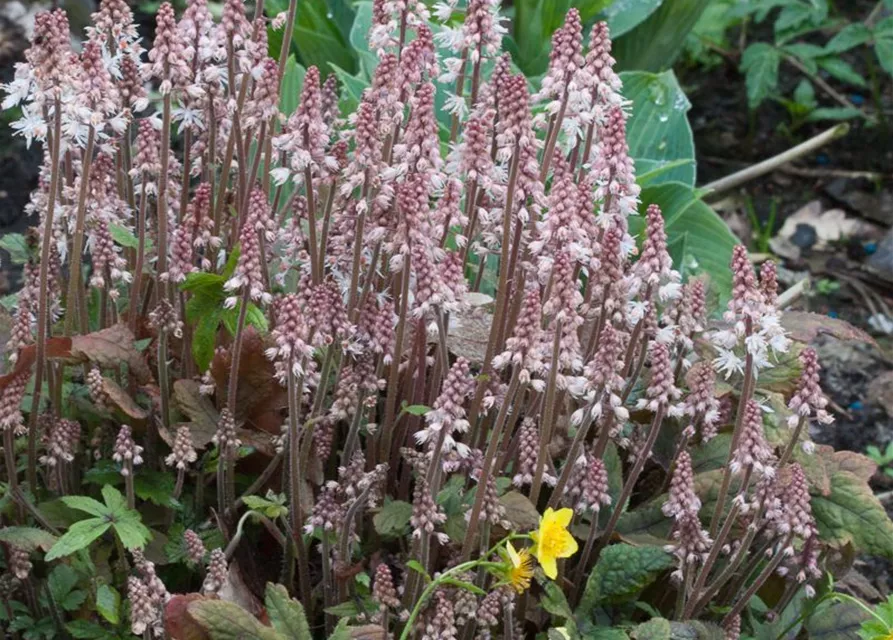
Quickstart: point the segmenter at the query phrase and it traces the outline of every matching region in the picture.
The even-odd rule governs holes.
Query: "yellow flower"
[[[578,544],[567,529],[573,517],[573,509],[565,508],[556,511],[549,507],[542,516],[538,530],[530,534],[534,542],[533,553],[542,567],[547,577],[554,580],[557,576],[557,559],[571,557],[578,549]]]
[[[516,550],[510,542],[507,542],[506,549],[509,561],[506,568],[506,581],[520,594],[530,587],[532,577],[534,570],[532,557],[527,549]]]

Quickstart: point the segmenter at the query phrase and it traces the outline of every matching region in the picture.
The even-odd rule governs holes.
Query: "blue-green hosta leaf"
[[[729,269],[732,249],[738,242],[726,224],[688,185],[680,183],[667,183],[643,188],[641,193],[642,211],[650,204],[658,204],[663,212],[671,252],[676,268],[684,275],[704,272],[710,276],[712,289],[718,293],[721,301],[727,300],[730,292],[731,276]],[[630,219],[631,233],[641,229],[641,219]]]
[[[851,602],[844,601],[842,602],[830,602],[824,605],[820,605],[816,611],[807,617],[805,626],[809,640],[860,640],[859,631],[863,622],[869,619],[870,615],[861,607]]]
[[[89,518],[73,524],[68,530],[52,547],[45,557],[47,561],[66,556],[86,548],[109,529],[112,523],[102,518]]]
[[[359,59],[361,76],[370,79],[378,61],[377,56],[369,49],[367,37],[372,24],[372,1],[365,0],[356,4],[356,13],[349,37],[350,42],[357,54]]]
[[[621,37],[617,37],[612,29],[613,44],[612,54],[617,61],[617,70],[643,70],[655,72],[669,68],[682,50],[685,40],[708,4],[710,0],[664,0],[657,9],[633,29]],[[648,4],[649,0],[634,0],[623,3],[638,7]],[[614,4],[621,4],[623,0],[619,0]]]
[[[528,77],[537,75],[544,72],[548,66],[549,45],[551,34],[562,24],[564,15],[570,6],[569,0],[516,0],[513,4],[514,12],[512,38],[516,49],[511,54]]]
[[[303,85],[304,77],[306,73],[306,69],[297,62],[294,55],[290,55],[287,60],[280,90],[280,102],[279,106],[280,110],[286,117],[291,115],[298,106]]]
[[[627,124],[627,141],[638,172],[644,177],[647,184],[658,184],[666,182],[678,181],[694,187],[696,174],[693,135],[687,119],[687,112],[692,107],[671,70],[658,74],[643,72],[627,72],[620,74],[623,84],[623,95],[633,103],[631,116]]]
[[[661,7],[663,0],[615,0],[601,12],[600,18],[608,23],[612,39],[616,39],[635,28],[647,19]]]
[[[322,76],[327,74],[335,64],[344,69],[354,69],[356,65],[355,54],[322,3],[314,2],[299,2],[297,15],[293,37],[293,41],[307,67],[317,66]]]
[[[369,86],[369,82],[364,78],[356,76],[332,63],[332,69],[338,79],[341,89],[340,107],[342,113],[349,113],[355,111],[362,97],[363,91]]]

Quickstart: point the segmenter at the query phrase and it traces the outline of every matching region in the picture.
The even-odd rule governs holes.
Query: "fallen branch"
[[[834,140],[844,136],[848,133],[850,126],[846,123],[841,123],[782,153],[713,182],[707,184],[702,188],[713,195],[729,190],[766,174],[780,167],[814,151]]]
[[[778,308],[783,309],[787,308],[809,289],[810,285],[810,281],[809,277],[805,277],[787,289],[778,296],[777,303]]]
[[[781,172],[799,177],[818,178],[827,178],[864,179],[872,181],[879,181],[885,179],[885,174],[879,172],[863,171],[855,171],[831,168],[808,168],[798,167],[791,165],[787,165],[779,168]]]

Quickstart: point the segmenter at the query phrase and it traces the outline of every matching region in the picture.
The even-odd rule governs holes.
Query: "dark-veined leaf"
[[[201,600],[190,603],[187,609],[190,615],[203,627],[208,630],[214,640],[284,640],[285,637],[272,628],[265,626],[247,611],[234,603],[218,600]]]
[[[33,527],[17,526],[11,526],[0,529],[0,542],[4,542],[25,550],[30,551],[37,549],[42,549],[45,551],[52,547],[56,540],[55,536],[41,529]]]
[[[893,559],[893,525],[883,507],[865,481],[849,471],[835,470],[830,476],[830,492],[823,496],[820,491],[811,489],[812,497],[811,503],[820,539],[835,547],[851,542],[857,550]]]
[[[273,627],[280,633],[291,640],[313,640],[302,604],[289,596],[286,590],[282,585],[267,583],[264,602]]]
[[[590,611],[597,603],[623,600],[633,597],[653,580],[663,571],[673,566],[674,558],[661,547],[655,546],[635,546],[624,543],[608,546],[603,552],[594,570],[590,575],[581,602],[582,611]]]

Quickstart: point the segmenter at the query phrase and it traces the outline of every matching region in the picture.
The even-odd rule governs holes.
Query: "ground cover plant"
[[[29,51],[6,90],[4,106],[22,112],[11,126],[45,153],[40,185],[30,200],[41,226],[20,247],[28,278],[18,297],[0,394],[4,457],[1,620],[12,637],[333,638],[649,638],[828,637],[866,622],[867,638],[889,633],[888,615],[834,593],[829,578],[858,552],[893,557],[893,525],[867,484],[876,467],[868,457],[812,443],[808,425],[830,422],[815,352],[804,343],[817,318],[780,312],[774,263],[754,267],[746,251],[693,190],[693,166],[667,155],[660,108],[684,115],[685,100],[667,103],[666,76],[618,76],[605,22],[585,32],[574,8],[553,36],[547,71],[535,91],[501,51],[504,29],[497,2],[473,0],[465,6],[376,1],[362,14],[369,87],[355,76],[300,68],[290,54],[290,36],[271,47],[270,33],[293,33],[297,2],[270,16],[228,0],[217,22],[203,0],[192,1],[178,18],[170,4],[159,5],[153,46],[144,52],[125,2],[104,0],[75,53],[64,10],[39,13]],[[655,152],[636,166],[631,149],[656,136]],[[630,104],[630,86],[651,92],[650,102]],[[639,139],[626,138],[637,116]]]

